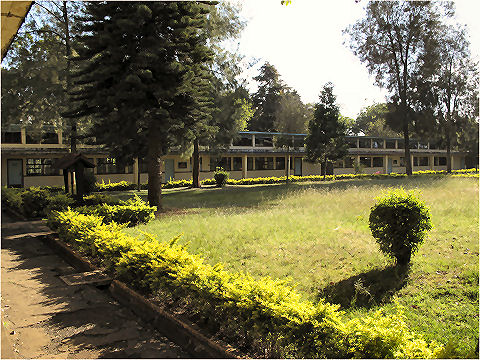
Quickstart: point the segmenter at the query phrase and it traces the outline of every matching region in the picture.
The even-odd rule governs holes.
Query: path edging
[[[144,320],[159,328],[163,333],[168,334],[168,337],[193,355],[202,358],[237,358],[233,352],[213,341],[189,325],[159,307],[134,290],[130,288],[125,284],[117,280],[113,280],[108,289],[111,295],[123,305],[127,307]],[[49,234],[42,237],[45,242],[49,246],[69,263],[76,268],[83,271],[93,271],[97,269],[90,261],[80,255],[69,247],[58,238],[58,234]]]

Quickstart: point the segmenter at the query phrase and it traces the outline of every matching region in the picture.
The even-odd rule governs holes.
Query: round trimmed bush
[[[432,227],[429,208],[411,192],[407,192],[401,188],[388,193],[383,197],[376,198],[377,202],[371,209],[369,220],[369,226],[373,236],[379,245],[382,252],[391,257],[396,259],[397,265],[405,265],[409,263],[412,255],[415,253],[429,231]]]
[[[229,177],[229,173],[222,168],[221,167],[217,167],[215,172],[214,173],[214,177],[217,187],[223,187],[226,183]]]

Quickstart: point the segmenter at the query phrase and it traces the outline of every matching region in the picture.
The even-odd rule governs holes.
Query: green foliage
[[[146,234],[144,239],[134,238],[122,232],[122,227],[114,223],[102,224],[102,218],[69,210],[65,212],[52,212],[48,224],[58,232],[62,239],[85,254],[95,257],[118,278],[142,290],[161,294],[165,293],[171,298],[188,303],[196,312],[197,319],[207,321],[229,341],[240,343],[252,355],[261,356],[327,358],[367,357],[408,358],[413,357],[430,358],[438,355],[443,348],[435,343],[428,344],[417,335],[408,330],[401,314],[386,316],[379,312],[374,315],[351,320],[343,320],[337,305],[332,305],[321,300],[315,303],[303,300],[293,287],[284,282],[266,277],[255,279],[249,274],[226,272],[221,265],[210,266],[200,255],[191,255],[183,247],[176,245],[177,237],[168,242],[159,242],[152,235]],[[270,343],[266,348],[265,339]]]
[[[87,194],[91,193],[97,190],[97,180],[93,172],[94,171],[86,171],[85,170],[83,179],[84,181],[84,192]]]
[[[96,183],[95,190],[96,191],[116,191],[135,190],[136,188],[136,184],[130,183],[126,181],[122,181],[114,183],[109,182],[105,183],[102,179],[102,183]]]
[[[347,129],[345,125],[340,119],[340,114],[335,95],[333,93],[333,85],[327,82],[322,89],[319,102],[315,104],[314,114],[308,125],[308,134],[305,140],[306,150],[306,157],[308,161],[315,162],[322,162],[326,163],[328,160],[333,161],[343,158],[348,152],[347,150],[348,146],[345,142],[345,137]]]
[[[388,126],[387,121],[388,106],[384,103],[376,103],[362,109],[357,117],[351,131],[355,134],[359,134],[362,133],[367,136],[390,137],[401,137],[400,133],[394,131]]]
[[[118,224],[127,224],[127,226],[134,226],[143,223],[147,223],[155,217],[156,207],[149,206],[135,194],[135,197],[130,199],[127,201],[117,205],[110,205],[106,203],[102,203],[92,206],[85,206],[77,208],[76,211],[83,214],[90,215],[94,215],[102,218],[104,223],[108,224],[109,223],[114,222]]]
[[[226,183],[229,177],[229,173],[222,168],[221,167],[217,167],[215,172],[214,173],[214,177],[217,187],[223,187]]]
[[[34,187],[31,188],[23,192],[21,196],[22,198],[23,212],[26,217],[31,218],[39,217],[45,215],[45,210],[48,205],[49,191]]]
[[[432,227],[429,209],[421,200],[417,198],[413,192],[407,192],[401,188],[387,193],[384,197],[378,197],[376,203],[371,209],[369,220],[369,225],[373,236],[379,244],[382,251],[387,255],[396,259],[397,264],[401,265],[405,265],[409,263],[411,258],[425,238],[428,232]]]
[[[53,194],[47,197],[48,204],[43,214],[43,215],[47,215],[48,214],[52,211],[60,211],[65,210],[69,207],[73,206],[75,204],[75,200],[68,194],[62,193],[56,193],[58,194]]]
[[[22,204],[22,198],[21,194],[23,190],[22,189],[2,187],[1,194],[2,200],[1,198],[2,204],[2,205],[10,208],[20,213],[24,212],[23,211]]]
[[[90,195],[86,195],[83,197],[83,201],[84,205],[89,206],[102,204],[113,205],[119,205],[124,203],[124,202],[116,197],[104,194],[92,194]]]

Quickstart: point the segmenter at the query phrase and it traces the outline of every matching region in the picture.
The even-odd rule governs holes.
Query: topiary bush
[[[215,172],[214,173],[214,177],[217,187],[223,187],[226,183],[229,177],[229,173],[222,168],[221,167],[217,167]]]
[[[432,225],[429,208],[412,192],[407,192],[402,189],[397,189],[389,192],[383,197],[376,198],[377,202],[371,209],[369,220],[369,226],[373,236],[379,245],[382,252],[395,259],[398,265],[405,265],[409,263],[411,258],[425,238]]]

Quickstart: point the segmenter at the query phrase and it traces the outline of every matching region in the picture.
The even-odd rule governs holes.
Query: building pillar
[[[430,156],[429,157],[429,166],[430,170],[434,170],[434,156],[432,155]]]
[[[25,127],[21,127],[21,144],[26,144],[26,129]]]
[[[389,156],[387,155],[385,155],[384,160],[384,173],[387,174],[388,174],[388,166]]]
[[[256,135],[252,134],[252,147],[255,147],[255,136]]]
[[[412,154],[410,155],[411,159],[412,173],[414,170],[413,171],[414,167],[414,157]]]
[[[286,173],[289,178],[291,174],[290,169],[290,164],[291,158],[290,160],[290,155],[287,155],[286,158]]]
[[[455,156],[451,155],[451,169],[454,170],[455,169],[454,162],[454,157]]]
[[[60,128],[59,127],[57,131],[58,139],[58,144],[63,144],[63,130]]]
[[[245,179],[246,179],[248,175],[247,170],[247,163],[248,165],[247,159],[247,155],[243,155],[242,158],[242,178]]]

